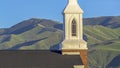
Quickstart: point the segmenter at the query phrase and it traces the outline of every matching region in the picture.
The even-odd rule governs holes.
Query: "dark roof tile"
[[[83,65],[79,55],[61,55],[59,51],[51,51],[45,50],[41,50],[39,51],[0,51],[0,68],[73,68],[74,65]]]

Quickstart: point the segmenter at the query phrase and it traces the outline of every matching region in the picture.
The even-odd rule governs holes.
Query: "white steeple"
[[[64,39],[62,43],[62,54],[65,55],[80,55],[81,58],[84,65],[83,66],[84,67],[81,67],[81,65],[75,67],[73,68],[88,68],[87,65],[88,65],[87,56],[88,49],[87,47],[87,43],[88,42],[84,41],[83,36],[83,18],[82,14],[83,16],[83,11],[78,4],[78,0],[68,0],[68,4],[65,9],[64,12],[63,17],[64,15]]]
[[[73,55],[74,54],[79,55],[81,50],[87,50],[88,48],[87,47],[87,43],[88,42],[84,41],[83,36],[83,19],[82,14],[83,16],[83,11],[78,4],[78,1],[76,0],[68,0],[68,4],[64,11],[64,39],[62,43],[62,52],[63,56],[65,54]]]
[[[68,4],[64,11],[64,13],[83,13],[83,10],[82,10],[77,2],[77,0],[69,0]]]

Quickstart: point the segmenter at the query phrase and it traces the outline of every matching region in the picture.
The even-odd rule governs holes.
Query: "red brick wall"
[[[80,50],[80,56],[82,60],[82,61],[85,66],[84,68],[88,68],[88,55],[87,50]]]

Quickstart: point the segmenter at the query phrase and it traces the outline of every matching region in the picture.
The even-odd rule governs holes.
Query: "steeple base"
[[[83,51],[80,49],[62,49],[62,55],[80,55],[80,51]]]
[[[62,54],[65,55],[79,55],[81,50],[87,50],[88,49],[87,46],[87,42],[83,40],[64,40],[62,43]]]
[[[64,40],[62,43],[62,55],[80,55],[80,59],[81,58],[84,65],[84,68],[88,68],[88,65],[87,67],[88,63],[88,56],[87,58],[88,54],[87,42],[83,40]]]

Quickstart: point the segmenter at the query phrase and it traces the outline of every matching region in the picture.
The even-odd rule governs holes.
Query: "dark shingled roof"
[[[51,51],[45,50],[47,51],[43,50],[44,51],[40,50],[42,51],[0,51],[0,68],[73,68],[74,65],[83,65],[79,55],[75,56],[76,55],[62,55],[58,52],[60,51]]]

